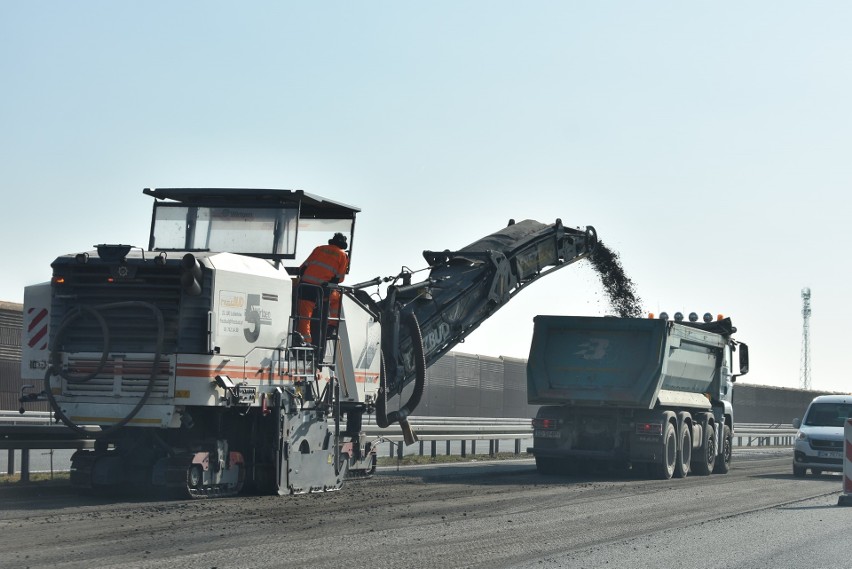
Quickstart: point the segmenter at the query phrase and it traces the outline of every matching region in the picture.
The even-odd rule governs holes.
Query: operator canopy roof
[[[335,233],[342,233],[348,240],[351,260],[355,218],[360,209],[299,190],[230,188],[144,188],[143,193],[155,198],[149,250],[227,252],[254,256],[277,261],[305,259],[314,246],[326,243]]]
[[[188,205],[223,206],[292,206],[300,205],[301,211],[300,216],[327,219],[353,218],[361,209],[298,190],[273,189],[221,188],[145,188],[142,192],[160,200],[170,200]]]

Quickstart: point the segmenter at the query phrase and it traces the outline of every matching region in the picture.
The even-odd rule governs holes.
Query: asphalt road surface
[[[565,477],[538,475],[531,460],[380,470],[373,479],[348,482],[339,493],[284,497],[251,496],[213,500],[167,500],[144,498],[79,496],[67,487],[0,488],[0,567],[107,568],[355,568],[580,568],[617,567],[621,569],[677,567],[760,569],[796,567],[852,569],[852,509],[836,506],[842,488],[839,475],[793,479],[789,449],[736,449],[730,474],[666,481],[638,479],[623,474]]]

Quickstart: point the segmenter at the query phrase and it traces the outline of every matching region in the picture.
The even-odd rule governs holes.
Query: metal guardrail
[[[503,439],[524,438],[533,438],[531,418],[476,418],[413,416],[409,420],[420,440],[428,441],[463,440],[483,440],[492,439],[497,436]],[[734,443],[740,446],[770,445],[777,446],[792,445],[792,440],[798,431],[789,424],[773,424],[739,423],[735,426],[734,438],[740,441]],[[9,426],[34,425],[58,425],[53,421],[51,412],[28,412],[22,415],[16,411],[0,411],[0,429]],[[396,423],[385,429],[378,428],[370,417],[364,422],[363,429],[368,436],[380,436],[389,441],[402,441],[402,433]]]
[[[798,430],[793,428],[791,424],[764,424],[740,423],[735,425],[734,436],[734,442],[735,446],[793,446]]]
[[[11,451],[17,449],[25,450],[34,449],[70,449],[93,448],[94,443],[93,439],[84,437],[64,425],[52,421],[52,414],[48,412],[30,412],[23,414],[7,411],[0,411],[0,449],[7,449]],[[84,429],[94,434],[101,430],[97,427],[84,425]]]
[[[419,455],[426,455],[425,443],[430,443],[430,456],[437,457],[437,443],[443,441],[446,446],[445,455],[452,454],[452,442],[460,442],[459,454],[464,457],[468,455],[468,441],[470,445],[470,454],[476,455],[476,442],[488,440],[489,448],[488,454],[492,456],[500,452],[500,440],[514,440],[514,454],[521,454],[521,441],[532,439],[533,433],[530,418],[476,418],[411,416],[409,421],[419,440]],[[378,437],[389,443],[389,456],[403,457],[403,436],[398,423],[383,430],[375,425],[370,416],[370,421],[365,421],[362,427],[367,436]]]
[[[521,443],[534,437],[530,418],[476,418],[412,416],[410,422],[419,440],[419,454],[424,455],[428,443],[431,456],[437,456],[439,442],[445,442],[447,455],[451,454],[452,446],[460,450],[460,455],[476,454],[477,441],[489,441],[488,454],[493,455],[500,452],[500,441],[514,441],[514,454],[522,454]],[[64,426],[53,422],[50,412],[28,412],[22,415],[13,411],[0,411],[0,449],[9,449],[9,475],[14,472],[14,450],[21,450],[22,481],[28,479],[29,449],[69,449],[92,448],[94,440],[85,438]],[[792,446],[797,432],[790,424],[762,424],[740,423],[735,426],[734,445],[739,447]],[[390,456],[403,456],[403,436],[398,424],[384,429],[379,428],[369,416],[364,422],[363,429],[367,436],[389,443]],[[92,427],[92,432],[97,432],[97,427]]]
[[[409,421],[420,442],[420,454],[424,455],[424,442],[431,442],[431,455],[436,457],[436,441],[447,441],[446,454],[450,455],[450,441],[461,441],[461,455],[466,456],[466,441],[471,441],[471,454],[476,454],[476,440],[489,440],[489,455],[499,452],[499,440],[515,440],[515,454],[520,454],[521,441],[534,438],[530,419],[495,418],[425,417],[412,416]],[[734,445],[742,447],[759,446],[792,446],[797,432],[790,424],[765,424],[741,423],[736,425],[733,440]],[[403,438],[398,425],[392,425],[386,429],[380,429],[373,424],[365,422],[364,429],[368,435],[377,436],[396,444],[402,442]],[[402,445],[396,445],[397,454],[401,457]]]
[[[78,433],[61,424],[52,421],[52,414],[48,412],[28,412],[24,414],[13,411],[0,411],[0,449],[8,449],[7,473],[11,475],[15,473],[15,450],[20,450],[21,464],[20,469],[22,482],[28,482],[30,475],[30,449],[78,449],[94,447],[94,440],[85,438]],[[100,429],[94,427],[84,427],[94,433]]]
[[[36,424],[48,425],[52,423],[52,416],[51,412],[27,411],[24,415],[17,411],[12,411],[0,410],[0,425],[4,426],[9,425]]]

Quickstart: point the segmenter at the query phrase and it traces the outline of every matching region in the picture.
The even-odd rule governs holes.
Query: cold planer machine
[[[415,440],[407,421],[423,394],[426,368],[461,341],[525,286],[592,253],[597,240],[594,228],[578,229],[526,220],[508,226],[457,251],[424,252],[430,275],[417,283],[411,271],[350,286],[326,285],[308,291],[320,300],[312,317],[316,344],[298,342],[296,301],[308,286],[297,282],[298,267],[311,248],[336,231],[348,236],[351,258],[357,208],[296,190],[175,188],[144,190],[155,200],[148,248],[104,244],[91,251],[61,256],[53,262],[53,280],[25,289],[25,335],[22,378],[42,381],[57,420],[89,437],[92,424],[99,427],[94,450],[79,450],[72,459],[71,484],[93,489],[148,485],[176,488],[193,498],[235,495],[247,486],[259,493],[286,494],[338,490],[346,477],[369,475],[375,467],[375,442],[362,431],[363,416],[373,414],[380,428],[399,422],[409,443]],[[329,298],[338,292],[342,298],[339,318],[329,314]]]

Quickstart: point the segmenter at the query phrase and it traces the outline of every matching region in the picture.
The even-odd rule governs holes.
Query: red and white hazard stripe
[[[26,339],[28,347],[38,350],[46,350],[48,341],[47,335],[48,329],[48,311],[43,308],[29,308],[27,312],[27,322]]]

